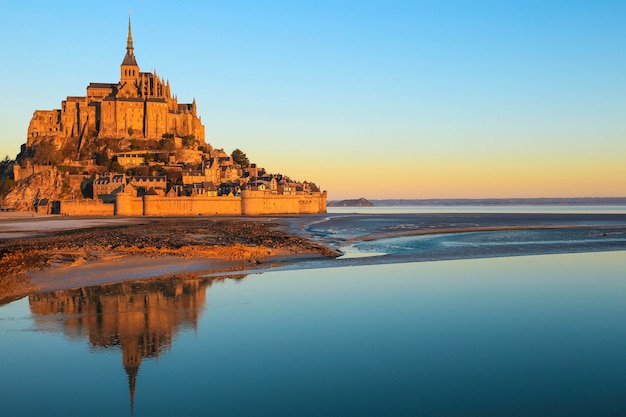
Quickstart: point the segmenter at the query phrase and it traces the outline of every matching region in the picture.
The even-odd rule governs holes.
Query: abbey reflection
[[[29,300],[30,308],[36,322],[47,320],[45,316],[58,315],[65,335],[71,339],[87,338],[90,346],[94,348],[119,348],[122,352],[122,362],[128,376],[131,406],[133,410],[137,375],[143,358],[155,358],[170,349],[174,338],[180,329],[191,328],[195,330],[206,301],[206,288],[211,285],[211,279],[194,279],[168,278],[146,281],[127,282],[102,286],[58,291],[30,296]]]

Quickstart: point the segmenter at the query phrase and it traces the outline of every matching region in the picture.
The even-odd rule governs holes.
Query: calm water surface
[[[626,278],[626,251],[433,262],[274,272],[221,281],[173,279],[85,288],[37,295],[0,307],[0,389],[3,416],[124,416],[199,415],[238,416],[618,416],[626,415]]]

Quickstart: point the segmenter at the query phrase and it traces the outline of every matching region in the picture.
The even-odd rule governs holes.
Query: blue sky
[[[329,198],[384,198],[596,196],[625,196],[626,188],[626,2],[614,1],[307,1],[149,2],[136,0],[100,2],[13,2],[0,6],[0,32],[4,64],[0,68],[2,95],[0,114],[0,154],[14,157],[25,140],[28,123],[34,110],[58,108],[67,95],[84,95],[88,82],[116,82],[125,50],[128,9],[131,9],[135,54],[142,71],[156,71],[169,81],[180,102],[191,102],[195,96],[209,143],[228,152],[240,147],[257,164],[300,180],[313,180],[329,191]]]

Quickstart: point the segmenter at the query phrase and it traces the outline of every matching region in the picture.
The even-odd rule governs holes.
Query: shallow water
[[[399,262],[512,256],[622,250],[626,250],[626,214],[600,212],[591,213],[530,212],[460,213],[420,213],[416,212],[337,214],[330,214],[308,225],[306,230],[314,237],[344,252],[341,262],[354,264],[353,259],[358,257],[361,263]]]
[[[626,414],[626,363],[623,359],[626,348],[626,251],[433,262],[274,272],[223,281],[172,279],[77,289],[37,295],[0,307],[0,387],[3,415],[92,416],[130,415],[141,416],[177,415],[368,416],[560,416],[593,415],[614,416]]]
[[[371,255],[380,256],[384,255],[401,256],[412,258],[439,259],[471,258],[497,256],[510,256],[553,253],[566,253],[605,250],[626,250],[626,229],[604,229],[600,232],[596,229],[573,229],[521,230],[508,230],[493,232],[452,233],[414,236],[405,236],[355,243],[348,248],[346,257]]]

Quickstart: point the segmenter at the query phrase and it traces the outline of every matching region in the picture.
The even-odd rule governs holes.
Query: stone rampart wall
[[[53,170],[53,166],[49,165],[32,165],[28,163],[26,167],[22,167],[18,164],[15,164],[13,169],[14,171],[14,180],[17,182],[21,181],[37,173]]]
[[[114,214],[114,204],[109,204],[105,203],[101,200],[93,200],[89,199],[83,200],[64,200],[60,201],[60,215],[85,216],[110,216]]]
[[[131,195],[121,193],[116,195],[115,204],[115,215],[124,216],[142,216],[144,213],[144,206],[142,197],[135,197]]]
[[[209,197],[205,196],[177,197],[165,197],[150,195],[143,196],[143,214],[149,216],[154,216],[158,215],[169,216],[204,215],[241,215],[241,197]]]
[[[244,191],[241,197],[212,197],[202,196],[180,197],[168,197],[152,195],[146,195],[139,197],[121,193],[116,195],[115,204],[105,203],[101,200],[62,200],[60,206],[60,215],[77,215],[90,216],[108,215],[131,216],[181,216],[204,215],[211,216],[220,215],[237,216],[242,215],[307,214],[321,213],[326,212],[326,193],[315,193],[308,195],[273,195],[260,191]]]
[[[242,192],[242,215],[249,215],[282,214],[305,214],[322,213],[326,212],[326,193],[314,193],[306,195],[274,195],[268,194],[262,191],[251,191],[247,190]]]

